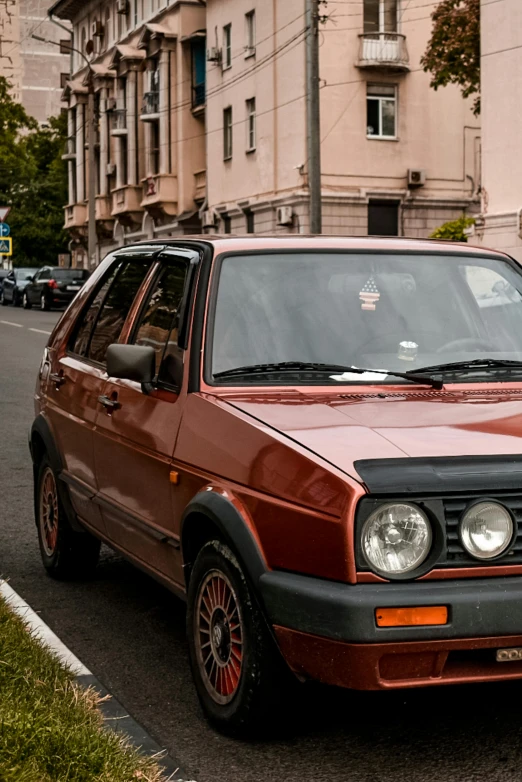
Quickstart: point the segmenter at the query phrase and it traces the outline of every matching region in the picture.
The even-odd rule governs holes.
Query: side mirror
[[[28,282],[32,282],[34,280],[34,276],[32,275],[30,275],[26,277],[26,279]]]
[[[143,392],[148,394],[152,389],[152,383],[155,373],[155,352],[153,347],[123,344],[112,344],[107,348],[106,361],[106,367],[109,377],[132,380],[141,383]]]

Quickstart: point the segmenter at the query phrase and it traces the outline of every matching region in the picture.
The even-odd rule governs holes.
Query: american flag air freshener
[[[360,293],[359,296],[362,302],[362,310],[375,310],[377,301],[380,299],[380,293],[378,289],[373,274],[365,284]]]

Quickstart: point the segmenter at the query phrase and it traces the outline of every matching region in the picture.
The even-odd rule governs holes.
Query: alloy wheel
[[[243,625],[240,605],[235,592],[227,576],[221,571],[215,569],[206,574],[199,587],[196,604],[196,621],[194,625],[195,647],[199,670],[206,689],[214,701],[221,705],[229,703],[236,693],[240,682],[243,664]]]
[[[57,489],[55,477],[52,469],[48,467],[42,476],[39,503],[39,524],[40,528],[42,545],[47,556],[52,557],[55,552],[58,536],[59,509]]]

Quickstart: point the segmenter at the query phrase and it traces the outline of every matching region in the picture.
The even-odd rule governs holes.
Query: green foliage
[[[127,745],[116,732],[104,730],[94,691],[85,691],[76,685],[70,673],[33,637],[28,633],[21,620],[12,614],[4,601],[0,599],[0,778],[4,782],[126,782],[133,780],[160,782],[164,777],[154,762],[141,756]]]
[[[67,202],[67,173],[66,164],[61,158],[65,148],[66,116],[51,118],[47,126],[39,127],[37,121],[28,116],[23,107],[14,101],[9,93],[9,84],[5,78],[0,76],[0,206],[11,206],[8,218],[13,240],[13,261],[15,266],[38,266],[46,264],[56,265],[58,253],[67,252],[67,237],[63,229],[63,207]]]
[[[432,77],[430,84],[434,89],[453,83],[461,87],[463,98],[476,95],[473,107],[474,115],[480,114],[480,0],[442,0],[431,16],[434,23],[431,37],[426,51],[420,61],[424,71],[431,73]]]
[[[475,219],[473,218],[462,216],[456,220],[450,221],[445,223],[435,230],[430,236],[430,238],[435,239],[463,242],[467,242],[467,238],[464,232],[465,229],[475,224]]]

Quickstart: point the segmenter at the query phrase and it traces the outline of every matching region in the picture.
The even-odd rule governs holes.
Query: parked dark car
[[[5,269],[0,269],[0,296],[2,291],[3,286],[3,282],[9,273],[9,270]]]
[[[26,287],[23,293],[23,308],[29,309],[36,304],[43,310],[49,310],[53,307],[57,307],[69,304],[89,277],[89,271],[80,269],[67,269],[59,267],[51,267],[47,266],[41,268]]]
[[[20,306],[22,302],[23,294],[24,289],[38,271],[38,268],[17,268],[8,272],[3,282],[2,289],[0,293],[0,302],[4,307],[11,303],[15,306]]]

